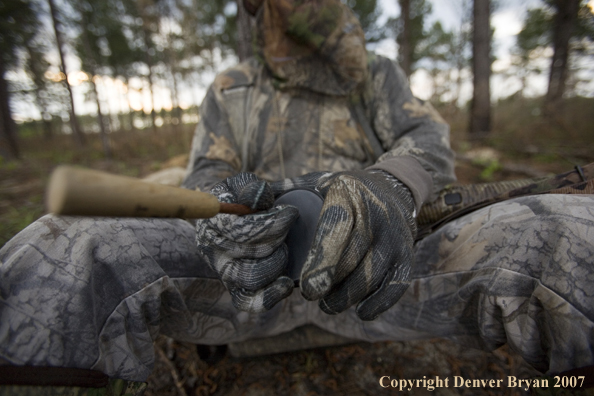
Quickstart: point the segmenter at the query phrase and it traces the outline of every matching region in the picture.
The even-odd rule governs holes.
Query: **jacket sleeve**
[[[239,172],[241,168],[241,151],[232,130],[230,119],[223,95],[224,90],[228,84],[227,75],[221,74],[215,80],[208,90],[200,108],[199,121],[194,133],[188,166],[182,186],[189,189],[199,189],[203,191],[209,191],[212,186],[218,182]]]
[[[381,169],[390,173],[407,185],[413,194],[418,211],[424,202],[432,201],[439,191],[449,184],[455,181],[454,166],[454,155],[449,142],[449,127],[430,103],[421,101],[413,96],[404,72],[393,61],[377,55],[370,63],[371,81],[364,96],[371,99],[365,101],[372,126],[385,152],[370,169]]]

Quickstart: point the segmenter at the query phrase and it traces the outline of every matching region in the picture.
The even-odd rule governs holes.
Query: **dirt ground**
[[[343,346],[323,348],[251,358],[233,358],[228,354],[217,363],[209,364],[198,358],[195,345],[176,342],[161,336],[155,346],[157,358],[155,369],[148,381],[149,385],[146,395],[301,395],[370,395],[399,393],[413,395],[520,395],[531,394],[522,388],[508,388],[507,378],[513,376],[524,379],[534,378],[540,375],[505,346],[491,353],[465,347],[443,339],[408,342],[357,343]],[[449,379],[448,388],[443,381],[441,387],[420,386],[399,388],[383,388],[379,381],[382,376],[390,376],[390,380],[397,379]],[[456,387],[456,377],[465,379],[503,379],[502,387],[484,388]],[[382,385],[389,385],[385,378]]]

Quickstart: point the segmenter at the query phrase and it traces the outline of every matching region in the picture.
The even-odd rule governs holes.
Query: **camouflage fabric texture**
[[[333,172],[362,169],[377,164],[411,160],[415,165],[415,177],[391,172],[412,190],[413,194],[420,189],[428,193],[417,194],[416,201],[430,201],[447,185],[455,180],[453,169],[453,154],[449,146],[449,128],[429,103],[424,103],[414,97],[401,70],[389,59],[369,54],[369,74],[360,95],[335,96],[298,88],[275,89],[276,80],[268,69],[252,59],[219,75],[208,91],[201,107],[201,120],[195,132],[187,176],[183,184],[187,188],[207,191],[216,183],[241,171],[252,172],[264,180],[273,181],[297,177],[313,171],[326,171]],[[354,113],[354,100],[362,103],[367,117],[386,153],[377,160],[370,143]]]
[[[441,192],[435,200],[424,205],[421,210],[417,219],[419,229],[418,238],[424,237],[440,226],[453,219],[483,207],[515,197],[540,194],[594,194],[594,162],[582,167],[576,166],[574,170],[550,177],[544,177],[533,179],[525,179],[459,186],[448,186]]]
[[[303,267],[300,282],[301,293],[306,299],[319,302],[320,309],[328,314],[337,314],[356,304],[357,316],[363,320],[372,320],[396,303],[409,285],[411,268],[414,260],[412,250],[417,227],[414,217],[415,206],[412,194],[401,182],[390,174],[381,170],[361,170],[334,173],[317,172],[271,184],[274,191],[287,191],[298,187],[318,191],[324,198],[315,236],[311,249]]]
[[[244,204],[260,212],[239,217],[225,214],[196,221],[198,248],[202,257],[218,275],[231,294],[234,305],[238,310],[257,313],[269,310],[293,290],[293,280],[287,277],[288,253],[284,241],[291,225],[300,216],[296,208],[284,205],[273,207],[274,197],[298,187],[318,191],[324,200],[314,241],[304,266],[300,282],[302,295],[309,300],[319,301],[320,309],[329,314],[339,313],[356,304],[358,316],[364,320],[371,320],[396,303],[409,285],[411,267],[413,263],[412,247],[416,230],[414,199],[408,188],[390,174],[381,170],[361,170],[335,173],[313,172],[300,177],[269,184],[251,173],[240,173],[217,184],[210,191],[222,202]]]
[[[278,88],[305,88],[310,91],[333,95],[347,95],[364,84],[368,74],[368,67],[364,33],[355,15],[349,7],[337,0],[317,0],[313,1],[291,0],[265,0],[259,16],[257,35],[259,53],[275,78],[275,83]]]
[[[315,302],[305,300],[298,289],[267,312],[251,313],[236,310],[227,289],[200,256],[195,240],[195,226],[183,220],[77,218],[44,216],[0,249],[0,357],[11,364],[89,368],[104,372],[113,378],[145,382],[155,360],[152,342],[159,333],[187,342],[216,345],[279,334],[310,323],[341,336],[368,341],[399,340],[445,337],[472,347],[492,350],[506,343],[541,372],[554,373],[594,364],[594,298],[589,291],[594,275],[594,247],[590,239],[594,225],[594,198],[590,195],[550,195],[520,198],[498,203],[452,221],[415,244],[410,286],[396,304],[373,321],[360,321],[354,306],[335,316],[324,313]]]
[[[260,312],[268,310],[291,293],[294,286],[293,280],[286,276],[288,261],[288,251],[285,240],[291,226],[299,216],[297,208],[287,205],[274,206],[274,197],[271,187],[252,173],[240,173],[234,177],[228,178],[214,186],[210,192],[218,198],[220,202],[244,204],[260,212],[239,217],[235,215],[221,214],[211,218],[196,220],[197,233],[196,240],[201,256],[218,275],[231,294],[234,306],[241,311]]]

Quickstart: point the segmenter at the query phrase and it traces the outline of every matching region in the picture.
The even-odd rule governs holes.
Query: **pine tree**
[[[471,110],[469,128],[469,133],[474,136],[480,137],[487,134],[491,131],[491,112],[490,89],[491,63],[491,41],[492,31],[490,25],[490,0],[474,0],[473,11],[473,38],[472,42],[473,54],[472,62],[473,78],[473,96],[471,104]]]

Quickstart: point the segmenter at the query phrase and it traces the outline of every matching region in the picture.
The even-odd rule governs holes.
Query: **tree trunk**
[[[84,146],[85,141],[84,137],[79,127],[76,117],[75,108],[72,90],[68,80],[67,68],[66,67],[63,50],[63,43],[61,33],[59,27],[60,23],[57,17],[57,11],[54,4],[54,0],[48,0],[56,39],[56,42],[60,59],[60,69],[64,76],[64,82],[69,94],[70,106],[70,124],[72,129],[72,133],[76,144],[80,147]]]
[[[151,103],[150,116],[151,114],[151,123],[153,132],[156,132],[156,116],[154,95],[153,82],[153,78],[152,61],[151,56],[149,53],[151,47],[149,44],[150,34],[144,26],[142,30],[145,44],[146,48],[144,55],[146,64],[148,68],[148,80],[150,93]],[[144,21],[144,14],[143,19]]]
[[[174,52],[169,49],[173,47],[173,44],[170,40],[170,35],[167,35],[168,41],[168,49],[166,49],[170,79],[169,81],[170,85],[170,97],[172,106],[171,115],[171,121],[174,129],[176,130],[180,128],[181,122],[181,109],[179,105],[179,93],[177,80],[176,76],[178,69],[178,64],[176,56],[178,56]]]
[[[132,107],[130,101],[130,92],[129,83],[129,79],[126,75],[125,80],[125,85],[129,88],[125,91],[124,95],[125,101],[128,111],[128,121],[130,126],[130,130],[135,131],[136,129],[135,124],[134,126],[135,111]]]
[[[398,53],[401,66],[408,78],[412,74],[412,67],[411,25],[410,6],[410,0],[399,0],[401,11],[400,17],[402,30],[397,38],[398,46]]]
[[[97,118],[100,130],[100,134],[104,155],[108,159],[112,157],[111,147],[105,126],[105,121],[102,114],[101,107],[97,85],[95,81],[95,77],[98,76],[97,69],[97,63],[93,60],[93,56],[97,56],[99,54],[94,54],[90,44],[89,37],[87,31],[87,26],[88,22],[83,18],[82,38],[87,56],[90,57],[89,62],[89,70],[91,74],[90,81],[92,85],[97,107]]]
[[[145,47],[144,50],[144,61],[148,68],[148,79],[151,102],[150,117],[151,115],[151,127],[153,132],[156,132],[156,117],[153,83],[153,61],[152,56],[149,52],[153,49],[151,45],[151,35],[149,30],[150,22],[145,12],[145,9],[141,6],[141,2],[136,2],[137,11],[143,22],[142,28],[140,30]],[[144,116],[143,118],[143,125],[144,123]]]
[[[473,15],[473,56],[472,60],[473,76],[473,94],[469,127],[469,133],[475,137],[480,137],[488,134],[491,130],[490,78],[491,72],[490,45],[491,36],[490,19],[490,0],[474,0]]]
[[[10,103],[8,91],[8,85],[4,77],[5,71],[4,59],[0,55],[0,156],[9,159],[19,159],[20,155],[17,140],[16,126],[12,117],[10,107]]]
[[[28,69],[32,75],[31,78],[33,82],[33,89],[35,97],[35,104],[41,115],[41,134],[45,140],[50,140],[53,138],[52,117],[48,109],[48,99],[44,97],[43,93],[47,92],[44,74],[43,61],[38,57],[43,56],[33,47],[31,42],[26,42],[25,47],[29,60]]]
[[[100,101],[97,86],[93,78],[90,79],[92,85],[96,101],[97,111],[97,116],[100,129],[100,135],[105,158],[112,158],[112,153],[110,141],[106,131],[104,119],[102,114]]]
[[[74,109],[74,98],[72,94],[72,88],[68,80],[68,72],[66,68],[66,63],[64,60],[64,50],[62,38],[62,34],[59,27],[60,23],[54,2],[54,0],[48,0],[51,16],[52,14],[52,20],[54,27],[54,33],[56,36],[56,45],[58,48],[58,53],[60,56],[60,70],[64,75],[64,80],[70,101],[70,126],[72,129],[72,135],[77,146],[82,147],[85,143],[85,139],[78,125],[78,122],[76,118],[76,113]]]
[[[41,114],[41,118],[43,135],[45,140],[49,141],[53,139],[53,130],[51,121],[52,117],[48,110],[44,100],[41,97],[40,89],[36,87],[35,92],[36,100],[36,104]]]
[[[48,141],[52,140],[54,136],[54,130],[52,126],[52,116],[48,109],[48,100],[42,97],[42,89],[36,85],[35,88],[35,103],[41,114],[41,122],[43,134],[43,138]]]
[[[545,109],[551,110],[554,106],[563,96],[565,89],[567,77],[569,52],[569,42],[573,32],[578,13],[580,0],[555,0],[555,7],[557,12],[554,18],[553,35],[553,41],[554,53],[552,59],[549,80],[548,90],[545,99]]]
[[[51,120],[52,120],[52,116],[48,110],[48,101],[42,97],[42,89],[36,85],[34,89],[35,93],[35,101],[36,105],[40,112],[41,116],[42,133],[45,140],[49,141],[53,139],[53,130]]]
[[[252,19],[246,10],[243,5],[243,0],[236,0],[237,6],[237,55],[240,61],[243,61],[253,55],[252,46]]]
[[[455,81],[454,95],[451,102],[454,108],[457,108],[459,99],[461,95],[463,80],[462,76],[468,62],[465,54],[465,50],[470,40],[469,39],[470,33],[465,26],[470,23],[470,15],[466,11],[470,6],[470,0],[462,0],[460,3],[460,7],[459,12],[460,16],[459,25],[460,27],[458,32],[453,50],[454,51],[455,67],[456,76]]]
[[[149,55],[148,53],[146,54],[148,69],[148,79],[151,101],[151,110],[150,108],[151,123],[153,132],[156,132],[156,119],[155,102],[154,98],[153,79],[152,68],[149,60]]]
[[[177,123],[174,123],[174,128],[178,129],[181,124],[182,116],[181,109],[179,103],[179,93],[177,81],[175,74],[174,68],[177,64],[174,64],[171,69],[171,79],[172,83],[171,90],[172,112],[172,122],[174,122],[173,119],[177,119]]]

